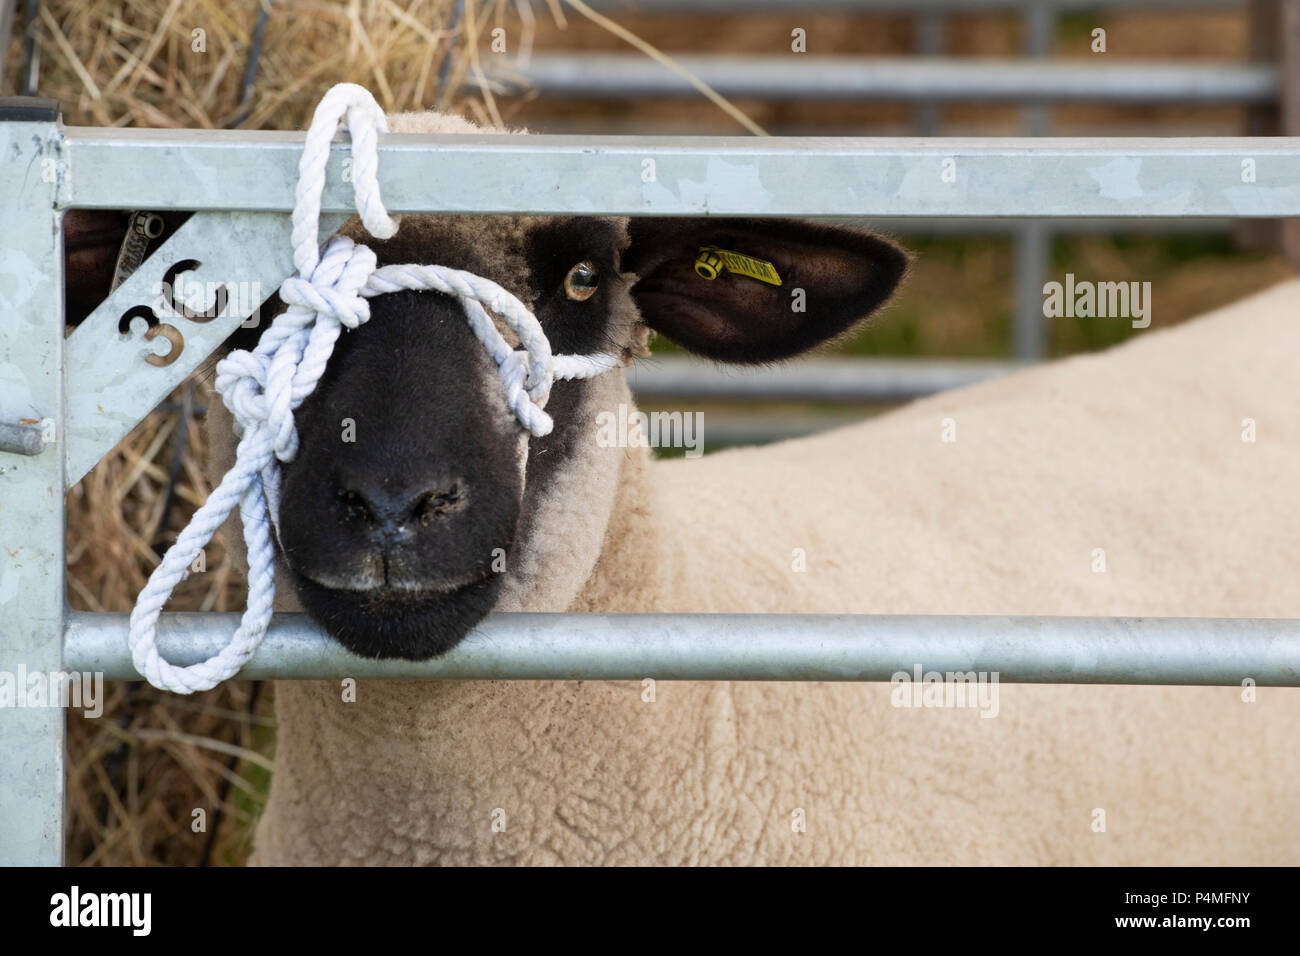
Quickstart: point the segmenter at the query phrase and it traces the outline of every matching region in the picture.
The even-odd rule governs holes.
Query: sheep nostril
[[[340,482],[336,493],[342,506],[345,520],[364,530],[366,534],[377,533],[384,536],[401,535],[414,531],[418,527],[428,527],[436,520],[463,510],[468,504],[467,489],[462,481],[453,481],[431,490],[412,494],[398,486],[390,487],[386,481],[375,482],[370,486],[363,482]]]
[[[448,515],[462,510],[466,503],[466,498],[459,484],[453,483],[449,488],[443,491],[429,493],[422,497],[414,510],[415,517],[425,526],[438,517]]]
[[[344,505],[348,518],[374,524],[376,516],[364,497],[358,492],[351,490],[340,490],[338,494]]]

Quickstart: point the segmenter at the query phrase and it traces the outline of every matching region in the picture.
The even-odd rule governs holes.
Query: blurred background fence
[[[530,98],[518,115],[540,132],[612,131],[704,134],[738,131],[736,123],[719,110],[682,112],[682,103],[701,97],[685,72],[727,98],[774,135],[1263,135],[1300,132],[1281,77],[1295,73],[1297,31],[1282,28],[1297,6],[1285,0],[1132,0],[1126,3],[1067,0],[812,0],[797,4],[743,0],[596,0],[588,5],[632,25],[633,32],[673,58],[681,74],[637,50],[612,51],[595,33],[535,41],[536,48],[490,62],[487,72],[469,80],[499,96]],[[1188,249],[1282,250],[1280,224],[1223,220],[923,220],[862,223],[959,256],[994,239],[999,271],[1010,271],[970,348],[936,351],[919,342],[909,362],[875,359],[877,339],[860,339],[862,355],[855,363],[803,363],[791,369],[739,372],[670,355],[637,371],[636,388],[649,403],[744,399],[744,407],[718,407],[710,418],[712,443],[744,443],[789,437],[839,422],[844,412],[826,406],[891,403],[985,379],[1052,355],[1108,344],[1124,335],[1123,329],[1053,329],[1043,315],[1043,283],[1074,268],[1073,244],[1095,251],[1111,246],[1117,259],[1131,242],[1179,258]],[[946,303],[934,296],[917,338],[942,338]],[[905,19],[870,39],[849,24]],[[1198,44],[1186,15],[1203,24],[1205,42]],[[1167,312],[1160,288],[1162,321],[1187,317]]]

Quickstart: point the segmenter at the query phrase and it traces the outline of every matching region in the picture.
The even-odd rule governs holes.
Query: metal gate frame
[[[0,243],[0,514],[0,671],[101,671],[109,678],[131,677],[125,615],[72,613],[65,596],[63,495],[246,318],[239,306],[208,322],[177,320],[184,342],[169,365],[148,364],[145,357],[164,351],[164,339],[117,333],[120,317],[132,306],[148,304],[167,265],[198,258],[194,279],[242,277],[271,292],[291,271],[288,236],[303,133],[64,128],[51,101],[0,102],[0,207],[7,213]],[[390,212],[861,217],[1300,217],[1300,138],[1122,139],[639,138],[635,137],[393,135],[380,143],[382,192]],[[1300,686],[1300,620],[799,615],[502,615],[443,658],[418,664],[354,658],[298,615],[281,615],[241,677],[618,678],[882,681],[919,659],[940,670],[997,671],[1002,681]],[[59,863],[62,858],[64,713],[47,708],[0,709],[0,863]],[[69,208],[195,209],[196,215],[65,340],[61,216]],[[178,663],[204,656],[234,628],[220,615],[168,614],[160,627],[160,649]],[[322,205],[324,230],[337,229],[353,206],[340,142],[331,155]],[[1241,175],[1246,160],[1253,163],[1254,181]]]

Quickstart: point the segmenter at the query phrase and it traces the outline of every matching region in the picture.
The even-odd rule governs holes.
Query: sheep
[[[523,439],[455,305],[437,296],[401,292],[373,300],[374,319],[342,340],[317,391],[297,413],[301,450],[284,471],[278,609],[307,612],[343,645],[365,656],[428,657],[455,645],[487,611],[664,612],[803,612],[1300,617],[1293,496],[1300,470],[1292,390],[1300,338],[1291,314],[1300,283],[1290,282],[1171,330],[1145,332],[1127,345],[926,399],[857,425],[778,445],[671,461],[594,440],[598,415],[633,403],[625,371],[556,386],[547,407],[557,426],[546,438]],[[255,840],[257,864],[1293,863],[1300,859],[1294,728],[1300,720],[1300,692],[1279,689],[1003,686],[995,720],[967,708],[900,708],[890,684],[662,682],[648,698],[640,681],[363,683],[347,703],[335,681],[277,681],[277,767]],[[538,312],[557,351],[643,353],[649,328],[715,361],[772,362],[839,335],[889,298],[907,258],[886,239],[794,221],[407,217],[395,239],[372,244],[382,261],[427,261],[474,270],[508,287]],[[757,257],[807,293],[807,312],[790,310],[786,290],[743,274],[704,279],[691,270],[699,249],[714,247]],[[230,419],[215,402],[208,416],[215,474],[233,460]],[[473,132],[464,120],[426,113],[392,118],[396,132]]]

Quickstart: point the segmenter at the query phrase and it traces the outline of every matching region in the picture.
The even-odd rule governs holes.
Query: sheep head
[[[435,293],[401,292],[372,298],[370,323],[341,337],[318,388],[297,411],[300,451],[285,467],[280,522],[281,558],[304,609],[347,648],[366,656],[423,659],[448,651],[491,609],[562,610],[573,600],[597,560],[626,450],[599,447],[596,415],[628,400],[621,369],[587,380],[556,382],[546,407],[556,426],[545,438],[530,437],[510,414],[492,360],[473,336],[458,301]],[[557,354],[613,353],[629,358],[644,347],[649,329],[714,360],[757,364],[787,358],[844,332],[887,300],[906,269],[906,255],[883,239],[855,231],[792,221],[408,216],[394,239],[370,243],[383,263],[431,263],[474,272],[506,287],[536,314]]]

